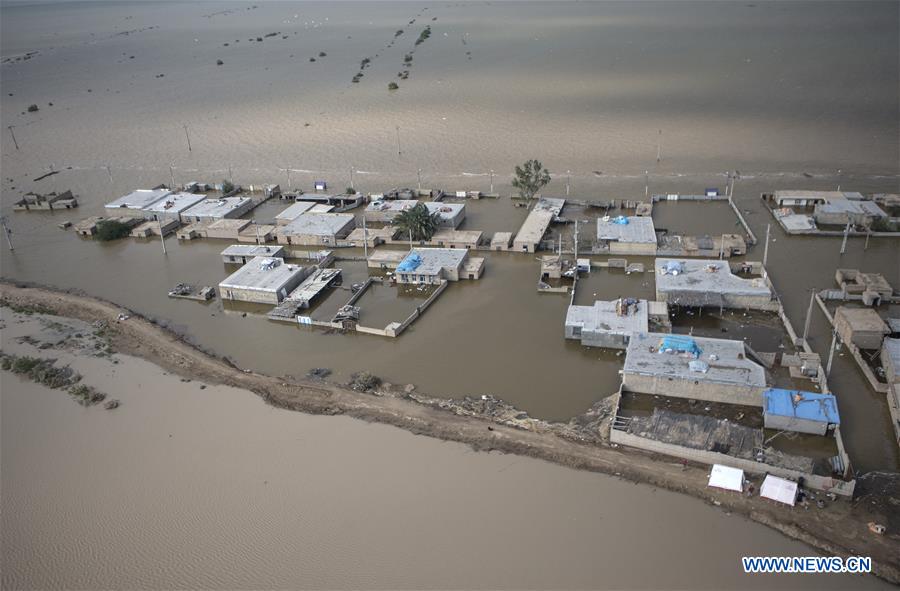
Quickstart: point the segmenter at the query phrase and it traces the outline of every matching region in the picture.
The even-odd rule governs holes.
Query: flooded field
[[[103,243],[79,238],[56,225],[103,213],[103,204],[135,189],[196,180],[303,188],[322,178],[337,192],[350,185],[369,193],[402,186],[500,192],[499,200],[469,201],[462,229],[515,232],[528,212],[509,199],[512,167],[538,157],[555,175],[543,194],[592,201],[643,199],[645,192],[693,194],[726,184],[726,171],[740,171],[733,198],[761,241],[771,223],[768,269],[794,327],[802,327],[811,288],[833,288],[836,267],[877,271],[900,287],[900,245],[897,240],[853,238],[842,256],[839,238],[787,237],[759,201],[760,192],[791,188],[894,192],[900,189],[896,3],[388,3],[262,2],[247,4],[105,2],[0,5],[2,202],[16,250],[2,249],[1,276],[87,292],[136,310],[245,367],[274,375],[304,375],[311,367],[331,368],[338,382],[361,370],[441,396],[494,394],[538,417],[567,420],[618,388],[621,358],[562,338],[567,296],[537,293],[537,255],[487,252],[483,278],[453,284],[399,339],[318,331],[265,320],[266,307],[173,300],[165,295],[178,282],[215,286],[234,269],[219,258],[228,240],[167,241],[165,256],[158,240]],[[654,494],[634,486],[617,493],[593,488],[592,477],[538,466],[490,488],[460,488],[483,461],[483,484],[510,459],[445,451],[449,446],[372,426],[279,413],[212,389],[187,395],[166,381],[166,387],[130,392],[138,422],[94,426],[101,435],[89,442],[67,410],[47,410],[47,395],[23,383],[4,389],[3,473],[27,484],[4,496],[4,531],[11,525],[24,551],[43,547],[26,540],[20,515],[5,508],[29,505],[47,536],[62,514],[39,514],[33,491],[67,490],[83,465],[66,463],[80,444],[91,450],[90,481],[116,480],[122,453],[147,454],[154,483],[175,497],[196,499],[196,489],[222,491],[203,515],[211,540],[256,530],[247,548],[264,540],[298,540],[304,519],[288,532],[279,529],[288,495],[254,508],[255,524],[234,521],[268,473],[328,476],[340,490],[352,491],[347,474],[372,474],[358,451],[420,460],[419,474],[440,463],[442,474],[466,477],[422,487],[460,515],[473,505],[534,486],[578,510],[564,515],[518,496],[530,527],[553,531],[548,524],[595,517],[597,498]],[[618,579],[596,557],[617,556],[609,564],[629,564],[592,536],[617,525],[607,522],[575,527],[591,575],[556,556],[557,543],[534,546],[561,565],[556,578],[543,579],[529,566],[491,569],[441,581],[447,586],[515,585],[517,572],[522,586],[595,586],[599,574],[611,586],[685,586],[674,572],[701,572],[688,557],[673,558],[672,567],[621,569],[629,578]],[[849,356],[837,356],[829,383],[839,399],[844,439],[857,471],[899,468],[884,396],[871,391]],[[474,564],[482,555],[522,553],[492,536],[521,522],[504,512],[490,529],[447,518],[447,531],[421,569],[456,568],[437,559],[451,550]],[[653,210],[656,226],[695,235],[739,231],[732,211],[721,204],[665,202]],[[131,552],[111,561],[110,586],[177,586],[179,574],[135,571],[172,553],[161,540],[173,538],[170,529],[146,532],[155,545],[143,561]],[[654,294],[653,275],[596,270],[579,285],[575,303]],[[344,556],[353,536],[334,537],[333,525],[323,550],[310,559],[310,586],[372,586],[363,569],[340,578],[327,559]],[[163,453],[184,454],[187,448],[213,465],[233,465],[246,481],[233,490],[220,471],[165,485]],[[67,212],[13,213],[12,204],[24,191],[76,193],[82,206]],[[294,586],[293,572],[261,578],[220,575],[222,551],[197,558],[208,586],[243,587],[261,579],[271,586]],[[695,544],[714,553],[735,536],[698,503],[692,521],[665,531],[720,531]],[[148,499],[141,513],[109,513],[95,523],[113,549],[122,523],[154,522],[162,508]],[[354,451],[327,460],[294,448],[331,437],[330,421],[341,424]],[[416,304],[378,287],[368,322],[380,327]],[[810,343],[824,358],[831,342],[830,325],[817,309],[813,314]],[[659,521],[679,516],[680,496],[634,510]],[[315,318],[331,316],[350,294],[336,288],[310,310]],[[29,423],[7,419],[37,411],[60,413],[20,438]],[[363,262],[340,262],[346,287],[369,275]],[[92,586],[77,552],[58,556],[80,573],[66,584]],[[174,448],[154,445],[168,419],[181,426]],[[341,523],[360,528],[360,541],[386,525],[361,516]],[[397,579],[387,559],[379,584],[423,586],[423,578]],[[268,222],[287,204],[272,201],[245,216]],[[29,579],[17,566],[4,581],[54,585],[47,573]],[[386,90],[414,47],[413,67],[396,92]],[[779,345],[779,334],[762,328],[752,339],[761,350]],[[653,535],[630,538],[645,555],[647,539],[664,539],[649,521],[638,528]],[[652,553],[655,558],[691,546],[679,540]],[[177,530],[178,547],[193,548],[191,531]],[[385,491],[409,476],[393,472],[380,486]],[[233,462],[217,450],[222,443],[242,451]],[[269,573],[268,554],[260,549],[257,574]],[[185,435],[201,415],[211,430],[190,431],[194,440]],[[239,445],[235,432],[253,433],[253,446]],[[408,531],[384,529],[402,547]],[[414,39],[429,24],[431,38],[416,47]],[[57,458],[45,471],[27,471],[47,458]],[[370,60],[359,83],[351,82],[365,57]],[[761,260],[760,244],[746,258]],[[309,484],[295,479],[285,491]]]
[[[762,526],[681,495],[515,456],[475,453],[465,447],[343,417],[315,417],[271,408],[247,391],[185,381],[143,361],[119,355],[113,360],[52,351],[82,374],[90,385],[121,400],[120,409],[83,408],[63,394],[3,371],[0,398],[4,492],[2,498],[3,588],[326,588],[515,588],[658,587],[879,588],[887,586],[872,577],[831,576],[781,577],[739,574],[740,555],[807,555],[811,550]],[[34,347],[15,342],[22,335],[42,336],[35,320],[18,323],[4,310],[6,352],[36,354]],[[713,534],[723,538],[701,554],[694,550]],[[648,554],[659,557],[658,569],[639,568]],[[628,530],[639,534],[625,540],[610,533]]]

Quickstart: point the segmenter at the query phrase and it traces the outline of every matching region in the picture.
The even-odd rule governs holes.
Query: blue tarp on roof
[[[619,215],[615,218],[611,219],[612,223],[620,225],[628,225],[629,223],[628,219],[624,216]]]
[[[422,258],[418,254],[412,253],[404,258],[398,266],[397,269],[398,272],[408,272],[415,271],[422,263]]]
[[[687,336],[667,335],[660,340],[658,352],[661,353],[672,351],[691,353],[695,357],[699,357],[702,351],[693,338]]]
[[[839,414],[835,397],[831,394],[772,388],[763,391],[765,413],[780,416],[793,417],[808,420],[833,424],[840,424]]]

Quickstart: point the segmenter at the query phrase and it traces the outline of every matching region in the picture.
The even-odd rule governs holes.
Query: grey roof
[[[283,246],[274,246],[251,244],[236,244],[227,247],[220,254],[224,256],[252,256],[275,257],[282,257],[282,254],[285,250]]]
[[[308,212],[301,215],[282,227],[282,232],[287,235],[294,234],[300,235],[301,234],[321,236],[331,236],[340,233],[346,226],[354,221],[354,216],[350,214],[316,213]]]
[[[388,212],[396,214],[412,208],[419,203],[417,200],[409,200],[401,199],[393,200],[375,199],[366,208],[366,212]]]
[[[317,205],[316,203],[307,201],[297,201],[279,213],[275,217],[276,220],[287,220],[289,221],[295,219],[304,213],[310,210]]]
[[[437,213],[440,218],[448,220],[455,218],[459,213],[465,209],[465,204],[459,203],[429,202],[424,202],[424,204],[431,214]]]
[[[900,339],[897,339],[888,337],[884,339],[882,345],[883,351],[887,353],[886,357],[889,359],[896,375],[900,378]]]
[[[613,301],[595,301],[593,306],[587,306],[569,305],[567,312],[565,326],[581,326],[583,331],[624,335],[630,335],[637,332],[645,333],[649,330],[648,317],[648,306],[646,300],[638,300],[636,312],[623,317],[616,313],[617,300]]]
[[[209,199],[202,201],[185,211],[185,215],[196,217],[221,218],[233,211],[242,207],[251,200],[247,197],[229,197],[221,199]]]
[[[282,259],[269,257],[255,257],[240,268],[218,285],[222,288],[240,289],[276,293],[297,275],[303,273],[303,266],[285,264]]]
[[[156,213],[179,213],[204,200],[206,196],[202,194],[197,194],[182,192],[177,193],[172,193],[162,199],[155,202],[145,208],[145,211]]]
[[[435,248],[415,248],[409,254],[421,256],[421,263],[414,269],[405,273],[420,275],[435,275],[441,272],[442,269],[447,268],[458,269],[469,252],[463,249]]]
[[[675,353],[659,353],[659,346],[663,339],[669,335],[662,333],[636,333],[631,336],[627,349],[623,372],[628,373],[743,386],[766,387],[764,368],[747,358],[744,343],[739,341],[698,337],[691,337],[702,351],[698,359],[709,365],[706,373],[691,371],[688,363],[694,360],[694,356]],[[683,339],[686,335],[677,335]]]
[[[518,233],[515,238],[515,242],[536,243],[540,242],[548,227],[555,217],[561,213],[565,203],[565,199],[547,198],[542,197],[535,205],[523,223]]]
[[[878,205],[871,201],[843,199],[838,199],[816,205],[815,210],[815,214],[839,214],[843,213],[852,214],[869,215],[877,217],[887,217],[887,215]]]
[[[816,226],[813,220],[810,216],[802,214],[791,214],[779,217],[779,218],[786,229],[795,231],[810,230],[815,230]]]
[[[657,258],[655,263],[656,271],[655,279],[657,292],[661,293],[673,291],[681,291],[712,292],[725,295],[771,296],[771,290],[762,278],[755,278],[747,279],[734,275],[731,271],[728,264],[722,261],[713,259],[677,259]],[[681,263],[683,271],[676,275],[667,274],[662,271],[670,261]],[[708,271],[712,268],[716,268],[715,272]]]
[[[143,209],[173,193],[167,189],[158,189],[146,190],[138,189],[127,195],[121,197],[107,204],[105,208],[116,208]]]
[[[852,199],[860,200],[864,198],[860,193],[856,192],[826,191],[804,190],[779,190],[775,192],[775,198],[777,202],[785,199],[828,202],[835,200]]]
[[[613,222],[614,218],[597,218],[597,240],[610,240],[625,243],[645,243],[656,244],[657,240],[652,218],[647,216],[626,216],[627,224],[618,224]]]
[[[888,318],[886,321],[892,333],[900,333],[900,318]]]

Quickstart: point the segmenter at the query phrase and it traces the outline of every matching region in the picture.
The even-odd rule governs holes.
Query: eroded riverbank
[[[572,425],[517,418],[504,411],[492,418],[482,407],[497,409],[497,405],[476,402],[460,415],[466,405],[423,398],[425,405],[402,393],[380,396],[357,392],[326,382],[281,379],[243,370],[185,343],[181,338],[136,315],[117,321],[124,308],[96,299],[68,293],[2,284],[0,294],[6,303],[21,309],[32,309],[87,321],[104,323],[108,339],[117,352],[140,357],[187,378],[250,390],[274,406],[316,414],[345,414],[359,419],[393,425],[417,434],[464,443],[477,450],[492,450],[544,459],[565,466],[619,476],[630,481],[644,482],[715,502],[727,510],[739,513],[828,553],[872,556],[877,574],[891,582],[900,582],[900,545],[895,531],[879,537],[870,533],[865,524],[874,518],[884,520],[879,502],[885,501],[884,494],[868,497],[865,503],[835,502],[825,511],[779,508],[757,498],[734,497],[711,492],[706,486],[707,468],[694,465],[685,470],[676,462],[606,447],[580,436],[592,431],[591,426],[580,430]]]

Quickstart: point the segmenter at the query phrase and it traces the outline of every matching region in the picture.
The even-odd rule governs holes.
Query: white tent
[[[760,493],[761,497],[777,501],[794,507],[797,496],[798,488],[798,483],[769,474],[771,475],[767,475],[761,487]]]
[[[715,487],[733,491],[742,492],[743,488],[744,475],[744,471],[740,469],[714,464],[711,471],[708,483],[708,487]]]

